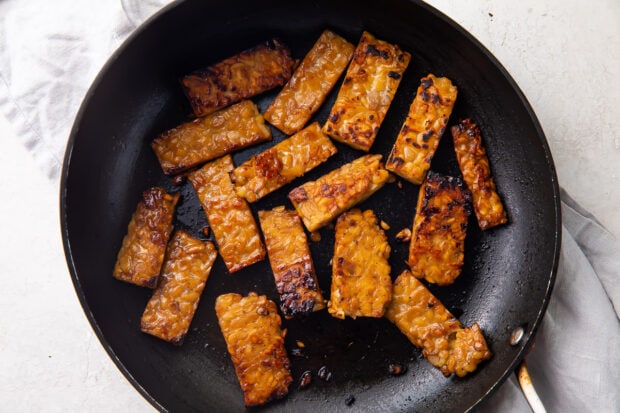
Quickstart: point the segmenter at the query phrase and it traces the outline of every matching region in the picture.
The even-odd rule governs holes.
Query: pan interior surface
[[[412,59],[370,153],[388,155],[421,78],[429,73],[450,78],[460,91],[449,125],[468,116],[480,126],[497,187],[508,213],[509,224],[481,232],[473,215],[469,221],[463,272],[454,285],[430,289],[466,326],[478,321],[495,356],[466,378],[445,377],[386,319],[337,320],[323,311],[302,320],[285,321],[287,350],[298,347],[297,341],[305,343],[300,356],[290,356],[295,380],[305,371],[326,366],[333,374],[329,383],[315,377],[310,387],[300,391],[294,382],[288,397],[260,408],[267,411],[463,411],[475,405],[513,370],[542,317],[553,283],[559,250],[559,192],[553,164],[542,130],[517,86],[491,55],[458,26],[421,2],[389,0],[381,3],[316,0],[311,2],[187,1],[172,5],[139,29],[109,61],[90,90],[77,117],[68,146],[61,186],[62,230],[66,253],[76,290],[90,322],[111,357],[141,393],[158,409],[173,411],[243,411],[243,397],[213,310],[216,297],[222,293],[256,291],[279,300],[267,259],[230,276],[221,259],[217,258],[183,347],[176,347],[140,332],[140,318],[152,291],[113,280],[111,275],[118,250],[141,192],[154,184],[182,194],[174,225],[207,240],[201,229],[208,225],[190,182],[175,186],[163,173],[149,144],[156,135],[187,120],[190,109],[177,80],[182,76],[276,36],[290,47],[294,58],[302,58],[324,29],[331,29],[356,45],[363,29],[412,53]],[[391,227],[386,233],[393,250],[390,260],[393,279],[405,268],[408,244],[395,241],[396,233],[412,224],[419,187],[402,181],[402,187],[390,183],[358,207],[372,210]],[[362,155],[357,151],[337,143],[339,153],[304,177],[251,205],[254,212],[283,204],[293,208],[285,196],[292,189]],[[320,242],[310,242],[321,290],[329,296],[334,229],[323,228]],[[448,130],[444,135],[430,169],[436,172],[461,176]],[[236,153],[233,157],[236,166],[286,137],[272,126],[273,140]],[[323,124],[337,93],[338,85],[313,119]],[[277,93],[278,89],[253,97],[262,113]],[[512,329],[522,326],[526,337],[517,347],[508,344]],[[391,378],[387,367],[393,363],[407,365],[407,373]],[[349,395],[356,399],[351,407],[344,403]]]

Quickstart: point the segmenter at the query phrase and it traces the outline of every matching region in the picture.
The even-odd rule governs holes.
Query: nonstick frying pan
[[[465,411],[480,402],[510,374],[523,356],[544,313],[555,277],[560,243],[559,188],[550,152],[535,114],[513,80],[489,52],[454,22],[420,1],[389,0],[373,2],[322,0],[300,2],[280,1],[187,1],[171,4],[137,30],[111,58],[92,85],[77,116],[67,147],[61,186],[62,233],[69,268],[79,298],[91,325],[114,362],[147,400],[162,411],[243,411],[243,398],[214,313],[214,300],[220,293],[257,291],[278,300],[267,260],[230,275],[218,257],[183,347],[176,347],[140,332],[139,321],[151,291],[114,280],[110,274],[128,223],[143,190],[155,184],[183,194],[174,224],[205,240],[202,228],[208,224],[189,182],[176,186],[162,172],[149,144],[157,134],[187,120],[191,111],[178,82],[179,77],[276,36],[289,45],[295,58],[302,58],[326,27],[356,43],[363,29],[397,44],[414,55],[371,152],[387,155],[407,112],[420,78],[429,73],[450,77],[460,90],[450,125],[463,117],[471,117],[481,128],[497,186],[508,212],[509,224],[482,233],[473,216],[469,221],[463,273],[451,287],[429,287],[466,326],[478,321],[495,356],[466,378],[445,377],[386,319],[336,320],[323,311],[303,320],[285,321],[288,351],[305,343],[299,354],[290,356],[295,380],[305,371],[326,366],[333,374],[330,382],[316,378],[308,388],[300,391],[294,382],[287,398],[262,407],[267,411]],[[394,278],[405,268],[407,244],[395,241],[396,232],[411,225],[419,186],[389,184],[359,207],[372,210],[391,227],[387,232],[393,251],[390,261]],[[338,144],[339,153],[317,169],[252,206],[254,212],[288,203],[285,194],[305,180],[314,179],[363,153]],[[322,291],[329,295],[333,229],[321,229],[321,241],[310,244]],[[446,132],[430,168],[437,172],[460,176],[450,135]],[[285,137],[273,127],[274,140],[234,154],[237,165]],[[314,118],[323,124],[334,100],[338,86]],[[277,93],[277,89],[253,98],[263,111]],[[396,363],[409,367],[405,375],[390,377],[387,366]],[[525,337],[515,346],[508,344],[512,331],[523,327]],[[344,404],[349,395],[355,398],[353,405]]]

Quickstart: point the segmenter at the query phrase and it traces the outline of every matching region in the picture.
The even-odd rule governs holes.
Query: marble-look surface
[[[0,411],[115,411],[152,412],[153,408],[142,398],[115,367],[92,332],[73,289],[64,258],[59,228],[58,187],[40,171],[10,125],[0,117],[3,147],[0,153],[0,172],[4,200],[0,205],[1,250],[0,273],[4,293],[0,305]],[[620,133],[614,122],[620,118],[620,2],[613,0],[586,2],[579,0],[526,0],[518,2],[495,0],[430,0],[429,3],[446,13],[477,37],[503,64],[520,86],[532,105],[546,133],[557,167],[560,183],[619,238],[620,234],[620,215],[615,212],[620,205]]]

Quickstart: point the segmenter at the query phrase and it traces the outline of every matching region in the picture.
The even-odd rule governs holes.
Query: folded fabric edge
[[[620,284],[618,273],[620,266],[620,244],[613,234],[604,227],[596,217],[582,207],[561,187],[561,194],[563,218],[563,226],[575,241],[586,257],[602,285],[618,319],[620,319]]]
[[[8,86],[5,78],[0,74],[0,112],[15,129],[16,134],[21,142],[28,150],[31,154],[39,167],[51,181],[55,183],[59,178],[62,160],[53,154],[55,152],[35,130],[15,100],[11,98]]]

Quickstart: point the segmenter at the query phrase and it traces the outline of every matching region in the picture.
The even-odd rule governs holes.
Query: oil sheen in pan
[[[332,373],[331,381],[316,380],[304,391],[293,390],[287,399],[263,407],[268,411],[348,410],[345,399],[354,396],[353,409],[374,411],[463,411],[477,403],[515,368],[543,314],[554,277],[559,249],[559,193],[552,160],[540,126],[518,87],[496,60],[464,30],[422,2],[390,0],[382,3],[319,0],[295,5],[277,0],[267,4],[247,1],[207,3],[191,0],[172,4],[135,33],[104,67],[85,99],[70,137],[61,182],[61,218],[65,251],[76,291],[96,334],[122,372],[156,408],[166,411],[242,411],[244,402],[213,311],[216,296],[224,293],[257,291],[278,299],[266,260],[229,276],[220,260],[216,261],[183,348],[179,349],[139,332],[139,320],[150,292],[115,281],[110,274],[121,241],[141,191],[156,184],[183,193],[175,222],[197,236],[207,223],[189,184],[177,187],[163,175],[149,144],[155,135],[185,120],[189,109],[177,82],[177,78],[276,35],[292,47],[294,57],[302,57],[326,27],[356,43],[363,28],[412,52],[412,60],[371,151],[387,155],[403,121],[420,78],[431,72],[454,79],[460,93],[449,126],[462,117],[472,117],[482,130],[497,186],[506,206],[511,225],[481,233],[472,220],[466,243],[465,270],[453,286],[431,289],[466,325],[479,320],[495,357],[466,379],[448,379],[420,358],[420,353],[386,320],[336,320],[322,311],[302,322],[285,322],[289,352],[303,342],[303,357],[292,356],[294,378],[325,365]],[[396,184],[388,185],[359,207],[372,210],[391,226],[387,236],[394,250],[391,259],[394,276],[405,266],[406,244],[392,242],[397,231],[410,226],[418,188],[405,182],[400,190]],[[328,292],[333,233],[327,229],[321,231],[322,241],[310,244],[322,290]],[[450,140],[444,135],[430,169],[440,173],[459,174]],[[361,154],[340,144],[338,156],[310,172],[305,179],[313,179]],[[252,207],[254,211],[286,203],[285,195],[295,183],[268,196]],[[233,156],[237,165],[272,144],[262,144]],[[517,325],[525,328],[524,339],[515,347],[508,344],[510,334]],[[254,99],[262,112],[278,91],[273,91]],[[389,364],[401,364],[409,367],[405,375],[390,377]],[[314,117],[322,124],[334,98],[334,93]],[[276,142],[284,138],[273,129]]]

